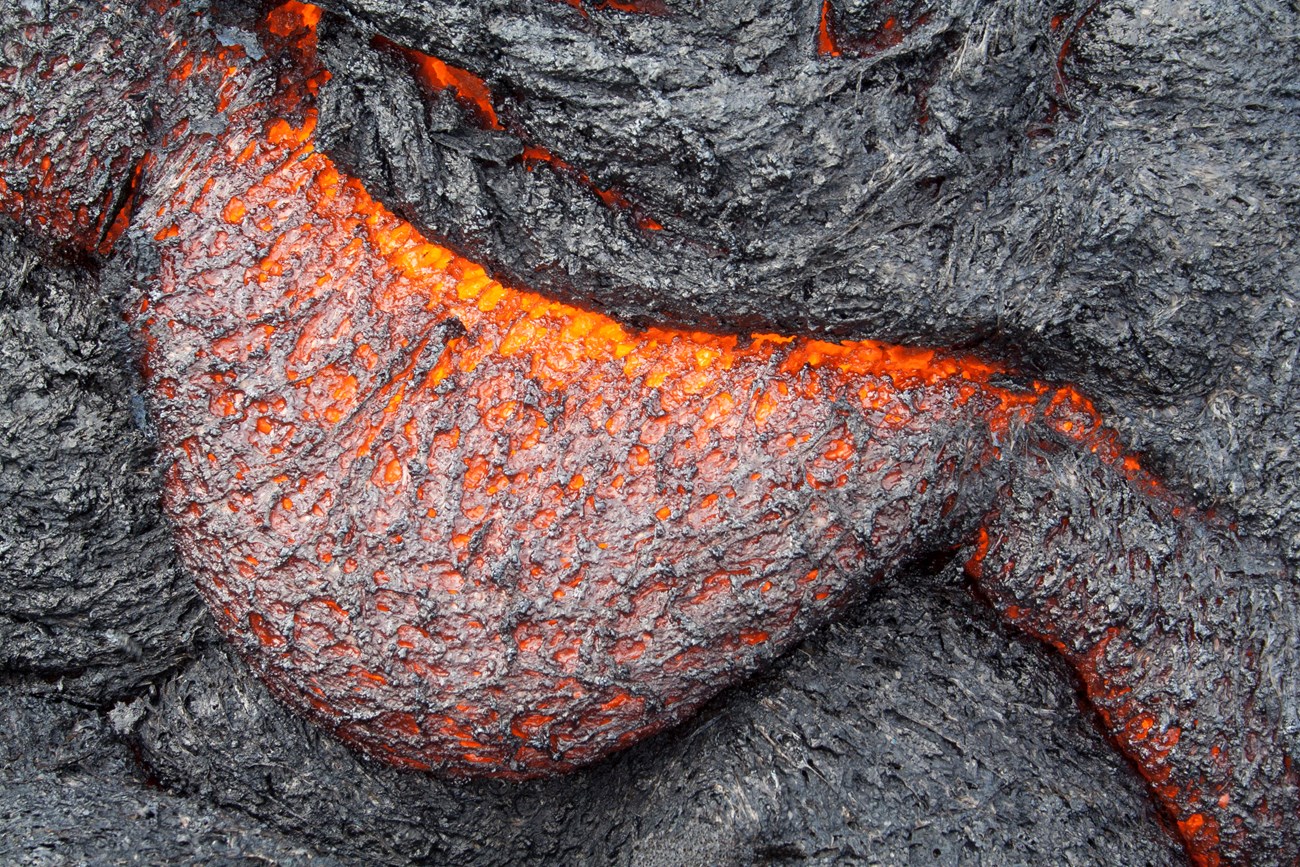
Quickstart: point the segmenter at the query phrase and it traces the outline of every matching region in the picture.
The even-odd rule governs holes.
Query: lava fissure
[[[867,15],[859,13],[857,21],[845,21],[831,0],[823,0],[818,27],[818,53],[830,57],[850,56],[856,58],[868,58],[900,45],[909,35],[930,22],[931,12],[923,4],[911,4],[904,8],[896,8],[893,0],[871,4]]]
[[[625,215],[638,228],[644,231],[660,231],[663,227],[662,223],[646,213],[645,208],[614,187],[602,187],[593,180],[589,173],[557,156],[549,150],[535,143],[518,122],[503,124],[497,113],[491,91],[484,80],[467,70],[453,66],[438,58],[377,35],[371,41],[372,47],[401,57],[426,89],[432,93],[449,93],[473,116],[479,127],[486,131],[506,133],[522,146],[521,160],[530,171],[537,165],[544,165],[583,188],[611,210]]]
[[[634,331],[605,316],[500,284],[391,213],[315,148],[314,8],[290,2],[272,12],[266,60],[255,62],[186,21],[161,28],[169,72],[157,87],[168,119],[142,176],[139,161],[117,161],[116,189],[134,189],[135,210],[108,267],[131,269],[140,293],[127,308],[140,344],[167,477],[164,501],[180,550],[221,630],[280,699],[372,756],[400,765],[464,776],[529,777],[575,769],[673,724],[825,623],[865,582],[897,573],[920,556],[960,545],[976,586],[1011,623],[1055,647],[1076,670],[1111,739],[1133,760],[1198,864],[1298,854],[1294,692],[1256,643],[1259,619],[1297,606],[1296,591],[1277,559],[1168,491],[1129,454],[1086,399],[1068,386],[1001,387],[1002,368],[978,359],[866,341],[835,343],[771,334],[742,337],[662,328]],[[32,231],[93,251],[92,217],[14,186],[33,165],[50,178],[51,158],[0,164],[2,210]],[[24,155],[53,147],[40,137],[21,143]],[[98,171],[70,158],[67,171]]]

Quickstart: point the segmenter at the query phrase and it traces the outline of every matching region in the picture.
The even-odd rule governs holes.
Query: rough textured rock
[[[1292,676],[1300,602],[1276,555],[1161,488],[1073,388],[997,385],[1001,372],[982,363],[872,343],[628,329],[613,320],[489,281],[478,267],[423,239],[315,151],[316,14],[272,13],[263,63],[187,38],[172,56],[181,130],[192,116],[217,118],[213,135],[172,134],[159,144],[128,234],[142,294],[125,305],[139,339],[167,477],[164,499],[183,556],[226,637],[280,699],[374,757],[422,770],[519,778],[573,770],[673,724],[832,617],[846,599],[917,557],[967,545],[972,572],[1018,625],[1054,644],[1079,671],[1106,732],[1135,763],[1197,862],[1300,855],[1300,838],[1287,820],[1299,807],[1300,712]],[[1077,562],[1079,575],[1058,591],[1056,577]],[[1009,499],[1032,516],[1006,523]],[[1051,482],[1016,492],[1034,472]]]
[[[493,284],[476,266],[424,241],[313,150],[310,117],[297,127],[247,96],[259,90],[263,75],[230,59],[217,64],[232,98],[221,136],[182,138],[157,153],[157,194],[147,194],[128,235],[139,249],[141,300],[126,304],[141,345],[167,479],[164,500],[182,555],[223,630],[282,699],[378,757],[453,774],[527,776],[570,770],[681,720],[718,690],[804,638],[865,584],[968,537],[990,498],[989,472],[1013,407],[1035,397],[988,386],[991,370],[979,363],[871,344],[837,345],[777,337],[750,340],[670,331],[633,332],[604,317]]]
[[[783,863],[1029,863],[1166,865],[1180,863],[1181,853],[1153,822],[1139,783],[1079,713],[1072,687],[1042,648],[1016,639],[982,612],[949,568],[943,580],[923,579],[881,587],[837,625],[779,662],[774,671],[710,704],[696,719],[600,765],[560,779],[517,784],[488,781],[455,784],[370,763],[283,709],[225,650],[213,648],[150,703],[135,733],[145,760],[164,782],[209,801],[238,805],[283,831],[350,860],[399,864],[601,863],[661,865]]]
[[[582,13],[560,4],[531,10],[525,19],[514,4],[474,7],[452,3],[400,10],[376,0],[336,5],[353,23],[327,22],[324,45],[339,89],[326,91],[325,106],[335,114],[323,124],[338,158],[357,162],[356,170],[394,205],[466,250],[478,250],[505,275],[598,301],[628,318],[669,315],[696,321],[791,322],[803,327],[977,345],[984,351],[1017,355],[1030,370],[1083,382],[1132,441],[1153,450],[1154,462],[1168,478],[1199,491],[1209,502],[1239,514],[1249,535],[1279,540],[1295,559],[1293,358],[1296,339],[1294,324],[1296,193],[1287,173],[1296,153],[1295,86],[1287,72],[1294,64],[1296,9],[1280,4],[1153,3],[1138,7],[1118,2],[1071,9],[1054,25],[1010,4],[954,5],[925,21],[915,8],[899,5],[893,34],[875,9],[861,4],[829,5],[825,38],[819,9],[774,7],[765,18],[750,20],[736,10],[702,10],[698,16],[628,16],[596,3]],[[110,178],[76,146],[54,152],[84,177],[89,197],[79,204],[54,196],[52,208],[31,209],[30,191],[53,183],[9,173],[4,180],[27,203],[6,211],[36,244],[47,244],[50,228],[70,235],[81,250],[96,250],[129,197],[131,160],[113,158]],[[1276,692],[1293,676],[1296,627],[1286,599],[1290,585],[1277,585],[1279,605],[1249,589],[1235,597],[1262,631],[1243,635],[1235,623],[1211,621],[1218,634],[1243,638],[1221,664],[1234,689],[1254,678]],[[101,624],[78,613],[75,627],[90,637],[70,645],[95,662],[80,699],[97,702],[143,686],[186,642],[160,643],[155,657],[144,663],[111,647],[115,618],[131,618],[136,612],[110,608],[110,622]],[[824,823],[834,826],[845,791],[780,789],[758,815],[795,815],[790,840],[754,844],[752,859],[823,858],[842,845]],[[624,811],[616,820],[630,824],[601,836],[584,827],[585,854],[606,854],[599,841],[620,852],[657,853],[671,864],[723,846],[708,824],[719,819],[744,829],[751,813],[729,811],[733,798],[699,809],[695,824],[656,838]],[[411,84],[409,64],[420,59],[380,42],[379,54],[369,48],[374,28],[401,44],[416,45],[483,74],[493,90],[500,133],[482,129],[484,114]],[[97,40],[25,24],[23,16],[58,18],[47,7],[29,3],[10,8],[4,21],[6,66],[0,73],[7,100],[29,99],[32,92],[59,110],[81,111],[82,101],[58,101],[59,88],[30,91],[29,64],[13,62],[15,45],[28,52],[51,32],[76,50]],[[788,134],[789,118],[801,114],[814,120],[803,127],[830,157],[812,169],[793,160],[818,218],[829,216],[830,227],[804,218],[802,205],[771,206],[781,195],[782,173],[745,160]],[[651,160],[629,152],[629,142],[665,143],[661,131],[694,125],[730,133],[743,128],[743,147],[723,152],[731,162],[702,159],[700,175],[712,181],[697,191],[654,166],[690,170],[673,155],[695,153],[675,144]],[[706,96],[708,87],[676,86],[663,63],[646,68],[646,57],[671,56],[685,45],[682,56],[697,57],[722,89],[755,87],[760,95],[785,88],[794,103],[752,101],[687,103],[689,111],[664,96],[695,90],[691,98]],[[745,780],[802,778],[807,765],[751,750],[728,755],[719,749],[671,767],[679,780],[718,774],[717,761]],[[1048,489],[1063,486],[1094,501],[1079,506],[1134,523],[1137,534],[1154,540],[1166,531],[1146,525],[1149,502],[1104,498],[1124,488],[1093,490],[1061,471],[1060,457],[1049,457]],[[741,76],[745,57],[722,57],[703,37],[736,32],[751,34],[762,56],[792,61],[799,71],[786,89],[761,63]],[[78,660],[29,629],[23,635],[33,658],[46,651],[46,663],[6,662],[25,690],[50,690],[47,682],[29,675],[81,670]],[[1041,499],[1043,478],[1013,488],[1006,515],[1025,509],[1025,536],[1012,544],[1053,553],[1063,531],[1027,519],[1045,517],[1029,505]],[[525,794],[486,786],[480,822],[463,832],[469,840],[515,840],[516,828],[494,831]],[[872,145],[887,144],[887,171],[866,172],[852,130],[826,123],[805,79],[822,75],[833,115],[865,132]],[[608,813],[608,800],[593,789],[565,790],[563,820],[541,810],[531,828],[553,829],[586,809]],[[197,748],[180,760],[161,747],[152,754],[174,782],[196,791],[193,771],[218,761]],[[624,120],[605,125],[592,106],[653,105],[663,96],[663,117],[638,130]],[[1057,613],[1056,600],[1039,598],[1041,587],[1021,580],[1009,566],[1010,582],[989,587],[1003,603],[1027,600],[1040,612]],[[195,681],[228,690],[242,675],[220,659],[184,673],[167,688],[182,690]],[[1039,625],[1034,631],[1063,645],[1067,655],[1080,656],[1081,640],[1102,621],[1094,617],[1080,629],[1066,618]],[[217,29],[219,42],[256,53],[256,40],[240,26],[257,20],[254,12],[226,10]],[[118,110],[103,154],[135,153],[140,115]],[[138,70],[150,69],[152,30],[134,24],[132,37],[117,44]],[[129,406],[123,383],[84,378],[64,392],[73,399],[109,395]],[[918,115],[906,119],[898,86],[931,59],[937,87],[921,93],[903,88]],[[881,183],[856,200],[861,209],[849,215],[834,208],[843,177]],[[980,853],[980,844],[961,837],[946,821],[934,839],[938,857],[958,858],[969,842]],[[355,759],[321,775],[315,798],[329,798],[355,774]],[[876,845],[903,852],[902,839],[877,837],[843,844],[867,859],[883,859]],[[391,852],[394,860],[410,859],[412,851],[437,851],[442,842],[413,833]],[[27,585],[42,580],[38,564],[15,571],[11,605],[21,610]],[[1245,720],[1259,713],[1295,734],[1288,704],[1244,708]],[[975,727],[988,698],[973,687],[970,708],[945,711],[961,724]],[[1114,850],[1077,849],[1078,857],[1130,861],[1134,837]],[[156,744],[185,726],[164,705],[161,728],[146,728]],[[273,800],[244,793],[233,799],[256,813],[279,815]],[[51,375],[38,364],[24,363],[13,381],[22,389]],[[329,828],[337,816],[275,823],[303,836],[305,827]],[[554,68],[558,60],[608,72],[584,84],[568,69]],[[55,294],[38,315],[53,320],[76,306]],[[656,786],[667,810],[682,811],[685,790]],[[310,740],[286,764],[337,748],[335,744]],[[1119,584],[1103,599],[1113,612],[1134,603]],[[689,253],[692,231],[707,239],[741,242]],[[1037,735],[1021,742],[1027,757],[1055,754]],[[47,595],[41,622],[58,622],[63,599]],[[527,48],[555,37],[565,49],[547,58]],[[647,768],[662,769],[665,755],[649,748],[637,753]],[[582,229],[567,241],[557,238],[558,214]],[[1073,594],[1094,589],[1089,578],[1066,577],[1063,586]],[[1155,631],[1180,620],[1139,604],[1143,616],[1155,615]],[[82,482],[50,477],[56,491],[87,492]],[[687,745],[704,737],[691,730],[655,743]],[[6,149],[14,140],[0,138],[7,171],[22,162]],[[40,452],[20,438],[14,451],[20,461]],[[1267,589],[1249,568],[1232,580]],[[946,173],[914,179],[912,170],[934,164]],[[917,713],[934,728],[933,702],[922,702]],[[1063,544],[1074,545],[1093,531],[1076,526]],[[805,708],[811,724],[825,730],[835,724]],[[1049,836],[1032,851],[1053,852],[1062,839]],[[899,778],[881,777],[881,791],[898,794]],[[62,70],[58,54],[37,51],[36,58]],[[108,476],[106,501],[116,501],[119,478]],[[1117,717],[1102,700],[1103,722],[1114,729]],[[778,123],[754,123],[775,104]],[[195,135],[220,134],[219,125],[199,124]],[[115,573],[87,572],[85,588]],[[734,126],[732,112],[751,113],[749,125]],[[108,90],[119,95],[132,86],[118,77]],[[491,237],[499,225],[511,232],[508,244]],[[102,20],[121,31],[130,14]],[[148,135],[179,137],[184,130],[153,129]],[[837,707],[825,690],[811,705]],[[763,267],[778,278],[764,282],[751,279]],[[1160,604],[1185,605],[1181,593],[1160,600]],[[977,157],[969,166],[943,148]],[[651,211],[653,202],[669,202],[679,210]],[[464,93],[472,94],[473,79],[456,78]],[[1222,718],[1229,721],[1238,706],[1229,699]],[[11,514],[30,521],[20,499]],[[999,562],[1006,550],[991,548],[988,562]],[[1167,735],[1174,719],[1159,718],[1160,732]],[[1079,818],[1079,835],[1094,835],[1085,819]],[[425,200],[410,200],[409,189],[424,189]],[[222,722],[207,716],[202,724],[222,731]],[[1073,476],[1097,473],[1097,468],[1074,467]],[[987,821],[989,800],[973,809]],[[1161,561],[1160,545],[1141,552]],[[844,95],[851,82],[855,93],[851,109]],[[55,801],[55,812],[81,806]],[[648,12],[681,11],[641,4]],[[853,235],[862,226],[874,229],[875,235]],[[1076,610],[1090,610],[1086,592]],[[856,723],[855,709],[837,708]],[[1214,572],[1195,571],[1194,584]],[[448,217],[463,201],[475,204]],[[1256,855],[1283,859],[1281,850]],[[27,359],[43,360],[47,353],[38,350]],[[832,641],[846,641],[842,632],[831,632]],[[776,234],[762,236],[769,224],[778,227]],[[356,823],[358,840],[370,833]],[[827,646],[814,645],[818,654],[831,653]],[[1117,720],[1126,737],[1128,718]],[[38,752],[45,748],[30,744],[21,749]],[[421,152],[418,161],[400,150]],[[542,846],[561,851],[554,839]],[[853,765],[837,757],[840,770]],[[909,848],[908,855],[934,854]],[[858,816],[868,807],[855,801]],[[67,177],[44,174],[63,184]],[[939,237],[931,250],[926,237]],[[711,175],[709,165],[726,167]],[[1211,744],[1201,737],[1195,749]]]
[[[0,858],[4,863],[53,867],[70,864],[118,865],[159,863],[333,865],[341,862],[262,826],[249,815],[178,796],[160,789],[143,770],[117,729],[130,723],[131,709],[118,707],[106,716],[46,698],[36,698],[8,686],[0,688],[0,822]]]
[[[176,562],[170,530],[158,510],[158,476],[128,358],[125,329],[94,280],[75,267],[44,262],[9,231],[0,233],[0,503],[0,669],[23,673],[33,686],[99,705],[138,690],[182,661],[201,616],[189,579]]]
[[[1035,431],[1020,445],[977,557],[969,566],[979,587],[1013,624],[1055,647],[1075,667],[1108,735],[1130,756],[1161,801],[1180,805],[1170,812],[1196,863],[1234,862],[1262,858],[1282,865],[1300,860],[1300,840],[1291,832],[1300,809],[1300,777],[1293,763],[1300,735],[1300,589],[1264,544],[1240,537],[1221,521],[1178,520],[1186,507],[1177,500],[1122,483],[1119,469],[1074,453],[1070,433]]]

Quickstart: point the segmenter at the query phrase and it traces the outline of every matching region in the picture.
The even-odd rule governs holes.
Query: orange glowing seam
[[[111,222],[105,230],[96,251],[100,255],[107,255],[128,226],[133,212],[140,179],[146,161],[142,159],[137,162],[132,171],[127,188],[117,211]],[[110,212],[106,210],[106,218]],[[0,196],[4,195],[0,190]]]
[[[497,116],[490,91],[485,81],[467,70],[448,64],[436,57],[401,45],[377,34],[371,42],[376,48],[400,55],[410,66],[417,78],[425,87],[434,92],[450,92],[463,104],[473,111],[480,122],[487,129],[504,130]]]
[[[1056,58],[1055,68],[1056,72],[1054,82],[1058,96],[1063,96],[1067,86],[1065,74],[1065,65],[1073,50],[1074,40],[1087,20],[1100,4],[1100,0],[1093,0],[1075,20],[1062,42]],[[1062,20],[1060,14],[1052,17],[1049,27],[1054,31],[1058,30]]]
[[[835,36],[832,32],[830,20],[831,16],[831,0],[823,0],[819,21],[817,40],[817,49],[819,54],[826,56],[837,57],[841,56],[841,52],[836,42]]]
[[[1100,0],[1093,0],[1073,21],[1064,36],[1058,49],[1053,68],[1053,92],[1048,101],[1048,105],[1042,120],[1032,125],[1026,132],[1031,139],[1046,138],[1053,136],[1053,127],[1063,111],[1070,112],[1070,107],[1067,100],[1069,83],[1066,73],[1066,65],[1074,50],[1074,42],[1085,23],[1099,5]],[[1054,34],[1060,32],[1068,17],[1061,13],[1052,15],[1048,23],[1049,30]]]
[[[270,10],[265,20],[265,25],[268,32],[275,36],[282,38],[297,37],[297,47],[314,50],[317,30],[322,14],[321,7],[292,0],[288,0]]]
[[[874,33],[866,34],[854,34],[850,37],[843,37],[836,32],[833,7],[830,0],[824,0],[819,20],[817,49],[820,56],[839,57],[846,54],[856,57],[867,57],[901,44],[904,39],[918,28],[927,24],[931,19],[930,12],[922,12],[911,22],[901,21],[891,14]]]
[[[591,8],[596,11],[612,11],[630,14],[653,16],[663,16],[669,13],[668,6],[661,0],[599,0]],[[588,4],[582,0],[555,0],[571,7],[578,11],[584,17],[589,17]]]
[[[496,112],[491,92],[485,81],[467,70],[450,65],[436,57],[399,44],[377,35],[371,42],[375,47],[400,56],[407,62],[420,82],[432,92],[448,92],[471,111],[484,129],[506,131]],[[523,142],[523,159],[526,166],[543,164],[576,181],[596,196],[608,208],[629,214],[637,226],[644,231],[660,231],[663,227],[661,222],[645,214],[640,206],[622,192],[612,188],[602,188],[593,181],[588,173],[557,157],[547,149],[527,142],[527,136],[515,129],[512,133]]]

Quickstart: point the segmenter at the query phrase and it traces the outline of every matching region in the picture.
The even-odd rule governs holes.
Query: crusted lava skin
[[[395,218],[313,149],[311,109],[296,122],[278,118],[266,101],[245,102],[266,83],[252,70],[229,94],[228,124],[220,137],[184,136],[165,147],[134,233],[150,244],[160,264],[131,316],[142,337],[163,452],[173,461],[164,496],[185,560],[223,629],[281,698],[370,752],[414,767],[518,777],[568,770],[659,730],[806,635],[869,578],[890,573],[920,553],[954,545],[973,529],[968,480],[995,458],[989,418],[1005,399],[980,385],[990,367],[877,344],[836,345],[772,336],[741,338],[665,331],[631,332],[605,317],[504,287]],[[211,64],[230,85],[236,61]],[[190,77],[210,74],[199,57]]]
[[[131,180],[146,149],[151,111],[148,101],[157,85],[157,70],[162,69],[165,44],[148,31],[133,25],[141,13],[135,4],[112,4],[118,8],[104,10],[56,0],[43,18],[21,24],[22,39],[6,45],[0,61],[0,213],[40,237],[86,251],[107,250],[125,223],[113,225],[131,190]],[[177,9],[151,15],[164,30],[174,27]],[[113,59],[122,51],[141,58],[140,64],[127,69]],[[0,15],[24,22],[22,10],[0,11]],[[114,104],[115,111],[106,117],[101,107]]]
[[[919,555],[969,542],[969,573],[1009,621],[1054,645],[1075,668],[1109,735],[1140,769],[1196,861],[1293,862],[1300,854],[1297,818],[1295,648],[1261,646],[1262,622],[1297,606],[1294,587],[1272,554],[1239,541],[1229,526],[1182,503],[1141,469],[1073,389],[996,387],[995,368],[977,361],[870,343],[832,344],[765,334],[742,338],[664,330],[632,332],[605,317],[502,286],[389,213],[313,148],[313,10],[293,5],[271,14],[266,61],[255,63],[199,30],[170,38],[164,103],[173,107],[145,172],[129,237],[142,290],[127,311],[141,342],[179,547],[220,627],[280,698],[367,752],[390,762],[462,775],[537,776],[585,764],[671,723],[821,624],[857,589]],[[85,249],[99,243],[100,219],[28,224]],[[34,204],[9,196],[10,213],[23,220]]]
[[[1300,862],[1300,777],[1294,764],[1300,723],[1300,656],[1295,642],[1267,642],[1268,622],[1293,623],[1300,601],[1293,579],[1264,545],[1239,537],[1229,522],[1196,510],[1136,466],[1086,402],[1066,391],[1046,403],[1041,422],[1028,426],[1007,454],[1006,474],[966,567],[980,590],[1012,624],[1056,648],[1078,673],[1081,685],[1111,740],[1132,760],[1175,825],[1195,864]]]

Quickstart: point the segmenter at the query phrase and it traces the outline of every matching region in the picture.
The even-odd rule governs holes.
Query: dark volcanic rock
[[[1196,863],[1214,863],[1212,852],[1228,863],[1247,863],[1262,856],[1268,863],[1291,864],[1300,861],[1300,839],[1293,833],[1300,806],[1300,777],[1292,761],[1300,747],[1300,587],[1265,545],[1232,532],[1222,521],[1171,521],[1185,508],[1173,499],[1149,496],[1140,485],[1116,484],[1123,471],[1071,453],[1072,441],[1058,431],[1037,431],[1020,444],[976,565],[977,587],[1018,627],[1058,649],[1077,671],[1108,735],[1141,769],[1163,802],[1180,805],[1172,811]]]
[[[190,581],[177,565],[169,529],[158,510],[158,479],[138,397],[134,396],[123,327],[95,281],[78,268],[44,262],[8,232],[0,233],[0,518],[0,669],[24,674],[37,687],[98,705],[137,690],[182,660],[202,614]]]
[[[817,54],[820,3],[665,5],[670,15],[633,16],[589,5],[335,0],[321,48],[334,76],[321,101],[329,149],[398,210],[509,278],[597,304],[627,319],[772,326],[983,347],[1049,376],[1080,381],[1166,476],[1241,515],[1245,529],[1300,556],[1295,430],[1297,159],[1297,9],[1290,3],[1108,2],[1053,11],[1031,3],[950,2],[923,18],[914,3],[830,5],[839,58]],[[1137,780],[1088,727],[1062,672],[1040,649],[1013,641],[952,589],[891,589],[687,726],[572,778],[517,787],[487,782],[459,787],[369,764],[284,712],[228,652],[211,645],[155,697],[114,711],[147,760],[176,794],[147,789],[118,736],[97,715],[30,694],[57,691],[96,705],[146,690],[187,654],[198,604],[172,563],[113,313],[88,270],[31,255],[45,224],[31,211],[16,218],[29,239],[0,244],[0,668],[5,674],[0,859],[225,861],[247,856],[292,863],[328,850],[354,861],[797,862],[1176,863],[1178,854],[1151,819]],[[60,134],[64,116],[113,114],[99,138],[71,149],[87,179],[69,202],[114,213],[153,114],[130,80],[159,62],[154,32],[117,7],[89,32],[63,13],[82,5],[20,2],[0,11],[0,97],[48,106],[41,128]],[[89,75],[67,86],[10,73],[17,45],[31,49],[30,18],[59,22],[59,50],[112,59],[111,97],[96,105]],[[403,56],[370,44],[376,31],[483,75],[493,90],[500,131],[448,96],[424,93]],[[1295,623],[1279,615],[1263,648],[1281,683],[1293,674]],[[256,49],[251,9],[234,9],[219,27],[220,41]],[[108,227],[65,210],[56,214],[92,248]],[[898,37],[884,33],[884,5],[896,10]]]
[[[152,784],[114,728],[129,723],[131,708],[117,708],[107,717],[55,701],[25,695],[9,687],[1,687],[0,700],[0,863],[19,865],[97,865],[183,863],[235,865],[274,864],[334,865],[341,862],[267,829],[247,815],[172,795]]]

